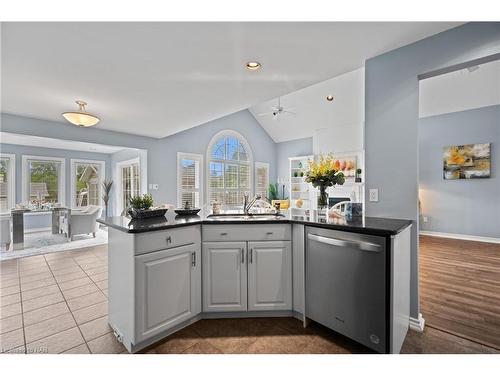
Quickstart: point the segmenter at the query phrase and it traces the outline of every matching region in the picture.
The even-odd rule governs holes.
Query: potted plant
[[[278,183],[274,183],[276,184],[270,184],[269,187],[268,192],[269,196],[268,197],[271,202],[271,203],[274,207],[276,203],[279,203],[280,207],[280,209],[288,209],[290,205],[290,203],[287,197],[285,197],[284,188],[285,190],[285,185],[283,185],[283,190],[282,199],[280,199],[279,194],[279,187]]]
[[[103,186],[103,194],[102,198],[104,202],[105,206],[105,212],[106,218],[108,215],[108,208],[111,190],[113,183],[113,181],[111,180],[104,180],[102,184]]]
[[[306,182],[310,183],[315,187],[319,189],[319,193],[317,202],[318,206],[318,213],[322,215],[326,213],[326,209],[328,205],[328,196],[326,190],[329,187],[336,185],[343,185],[345,181],[344,174],[339,169],[338,165],[335,161],[332,154],[328,154],[327,156],[320,155],[318,161],[309,160],[308,164],[309,168],[306,172]]]
[[[129,201],[130,208],[129,208],[128,212],[131,217],[135,219],[141,219],[155,217],[164,216],[167,211],[167,208],[162,208],[152,209],[154,202],[151,194],[145,194],[141,196],[139,195],[130,198]]]

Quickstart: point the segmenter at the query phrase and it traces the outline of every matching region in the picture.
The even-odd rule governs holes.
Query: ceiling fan
[[[264,116],[271,115],[273,116],[273,120],[278,120],[280,116],[286,113],[291,114],[296,114],[296,113],[292,111],[296,108],[286,108],[285,110],[285,107],[281,106],[281,101],[279,96],[278,99],[278,105],[276,106],[271,107],[272,111],[258,114],[258,116]]]

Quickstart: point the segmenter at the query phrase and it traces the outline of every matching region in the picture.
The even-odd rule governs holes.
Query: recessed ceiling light
[[[255,61],[251,61],[246,63],[246,69],[249,70],[257,70],[261,68],[261,64],[259,62]]]
[[[331,95],[329,95],[326,97],[327,101],[333,101],[334,97]]]
[[[77,99],[76,103],[79,107],[78,111],[66,112],[62,114],[65,119],[71,123],[78,126],[87,127],[95,125],[101,120],[98,117],[86,111],[85,106],[88,104],[85,102]]]

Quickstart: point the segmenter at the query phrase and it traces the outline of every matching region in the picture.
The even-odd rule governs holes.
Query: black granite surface
[[[203,214],[192,216],[180,216],[168,211],[165,217],[138,220],[134,220],[123,217],[110,217],[98,219],[97,221],[112,228],[120,230],[129,233],[140,233],[198,224],[208,225],[229,224],[264,224],[269,225],[283,223],[295,223],[324,228],[350,232],[383,236],[390,236],[399,233],[411,224],[411,220],[368,217],[359,218],[354,220],[348,221],[342,218],[329,218],[325,221],[324,219],[314,217],[309,220],[296,217],[291,217],[285,213],[284,216],[278,216],[267,219],[257,216],[241,219],[224,218],[224,220],[217,220],[209,215]]]

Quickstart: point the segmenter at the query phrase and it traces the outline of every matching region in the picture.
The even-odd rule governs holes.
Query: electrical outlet
[[[378,189],[369,189],[369,201],[372,202],[378,202],[379,198],[378,197]]]
[[[429,219],[427,216],[423,216],[423,221],[424,223],[428,223]]]

